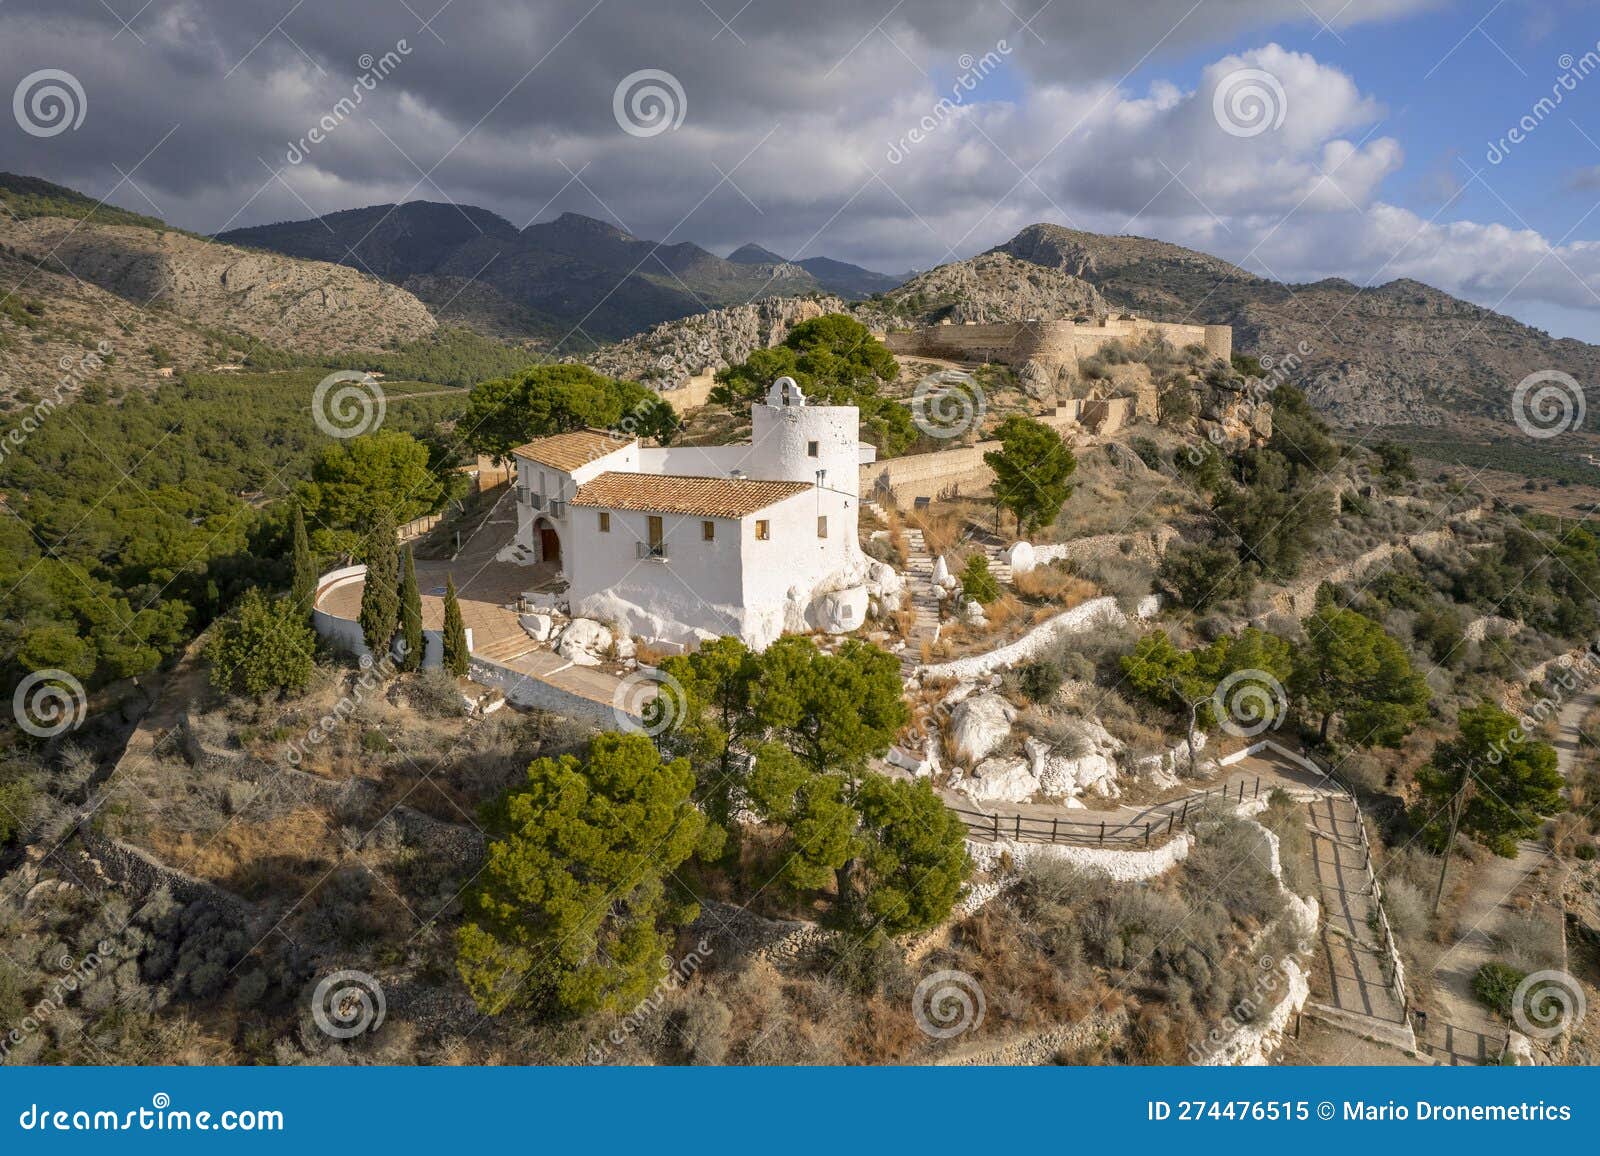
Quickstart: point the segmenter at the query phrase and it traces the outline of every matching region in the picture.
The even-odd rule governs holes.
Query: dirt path
[[[1524,920],[1519,910],[1527,896],[1552,893],[1545,880],[1556,859],[1541,841],[1521,840],[1516,858],[1489,857],[1475,869],[1472,888],[1457,918],[1457,941],[1440,955],[1431,968],[1439,1022],[1429,1023],[1426,1044],[1443,1063],[1494,1063],[1505,1041],[1507,1030],[1472,994],[1471,983],[1479,968],[1501,956],[1496,944],[1517,931]],[[1589,690],[1571,699],[1560,708],[1556,741],[1558,768],[1564,777],[1570,773],[1579,750],[1580,725],[1585,714],[1600,701],[1600,690]]]

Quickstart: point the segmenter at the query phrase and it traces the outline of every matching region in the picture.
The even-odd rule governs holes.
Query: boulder
[[[1040,783],[1030,771],[1026,760],[990,758],[979,763],[970,776],[963,779],[957,788],[979,803],[1019,803],[1029,801],[1040,789]]]
[[[556,647],[557,654],[578,665],[599,665],[603,658],[611,653],[615,640],[611,630],[601,623],[591,619],[579,618],[573,620],[562,632]]]
[[[1031,572],[1037,565],[1035,550],[1032,544],[1026,541],[1018,541],[1006,550],[1003,555],[1004,559],[1010,567],[1014,575]]]
[[[974,600],[968,600],[961,606],[960,615],[962,623],[971,627],[982,627],[987,625],[987,619],[982,604]]]
[[[829,634],[839,634],[852,632],[858,629],[866,620],[869,601],[869,590],[864,584],[821,595],[813,601],[808,616],[817,628]]]
[[[866,585],[869,592],[880,597],[898,595],[904,588],[904,580],[901,574],[888,564],[883,562],[872,562],[867,570]]]
[[[1087,791],[1103,798],[1120,798],[1117,758],[1124,746],[1095,719],[1078,722],[1070,749],[1076,753],[1062,753],[1031,737],[1025,744],[1033,773],[1039,780],[1045,794],[1073,800]]]
[[[556,619],[552,613],[527,613],[519,616],[519,621],[526,633],[536,641],[543,642],[549,640],[556,628]]]
[[[962,701],[951,714],[950,731],[955,757],[965,761],[978,761],[987,757],[1009,738],[1012,723],[1019,712],[999,694],[985,693]]]

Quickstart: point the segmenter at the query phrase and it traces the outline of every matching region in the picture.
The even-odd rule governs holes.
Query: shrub
[[[1591,843],[1582,843],[1576,849],[1575,854],[1578,859],[1584,861],[1590,861],[1596,858],[1596,847]]]
[[[1472,980],[1473,992],[1486,1006],[1504,1016],[1512,1014],[1512,998],[1517,988],[1526,977],[1526,973],[1507,964],[1494,962],[1482,965]]]
[[[315,634],[291,599],[270,600],[257,589],[252,589],[216,627],[205,652],[212,664],[211,680],[217,690],[260,697],[274,691],[302,690],[309,682],[314,668]]]
[[[1064,680],[1064,672],[1056,664],[1046,661],[1038,661],[1023,666],[1019,672],[1019,686],[1022,693],[1033,702],[1044,702],[1054,697]]]
[[[989,605],[1000,597],[999,586],[990,569],[987,555],[980,551],[975,553],[969,558],[963,571],[961,581],[963,595],[968,599],[976,601],[983,605]]]

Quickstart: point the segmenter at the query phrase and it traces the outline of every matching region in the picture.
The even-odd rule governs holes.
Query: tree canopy
[[[571,756],[538,759],[529,767],[525,781],[488,809],[483,819],[491,839],[480,878],[464,901],[466,921],[457,934],[457,969],[479,1008],[489,1015],[522,1006],[568,1016],[636,1007],[660,978],[659,960],[671,945],[665,930],[692,921],[699,907],[668,888],[672,873],[697,850],[707,822],[691,800],[695,777],[686,758],[664,761],[649,738],[638,734],[597,735],[584,761]]]
[[[638,383],[611,378],[578,364],[548,364],[535,366],[513,376],[482,382],[473,389],[457,432],[475,452],[504,459],[516,447],[535,439],[588,427],[615,430],[621,435],[656,439],[661,445],[671,440],[679,426],[671,405],[658,393]]]
[[[1524,733],[1515,717],[1493,703],[1485,702],[1460,712],[1456,736],[1437,745],[1429,764],[1416,773],[1422,796],[1417,809],[1434,847],[1448,853],[1447,833],[1451,825],[1500,856],[1515,857],[1518,840],[1536,834],[1544,818],[1566,809],[1555,748]]]
[[[984,453],[984,461],[995,472],[994,495],[998,505],[1011,511],[1021,532],[1035,530],[1054,521],[1073,489],[1069,481],[1076,468],[1076,458],[1058,432],[1041,422],[1018,414],[1008,416],[992,435],[1001,443],[1001,449]]]
[[[230,612],[214,624],[204,652],[211,663],[211,681],[218,691],[258,697],[277,692],[301,690],[308,684],[313,673],[316,639],[303,611],[291,598],[272,599],[258,590],[250,590]]]
[[[324,553],[353,550],[357,531],[371,524],[375,510],[386,510],[397,525],[441,509],[448,496],[447,484],[431,467],[428,447],[405,432],[385,429],[328,445],[312,469],[310,480],[300,486],[299,501],[312,520],[312,540]]]
[[[1414,669],[1403,645],[1372,619],[1325,601],[1302,625],[1307,639],[1296,648],[1290,690],[1316,720],[1320,737],[1326,742],[1334,718],[1342,720],[1344,739],[1356,746],[1396,746],[1414,723],[1425,716],[1430,695],[1424,677]]]
[[[778,347],[754,350],[744,363],[718,371],[711,401],[737,409],[764,397],[774,380],[785,375],[794,378],[810,400],[823,405],[852,405],[859,408],[863,439],[873,443],[886,457],[901,453],[915,441],[917,433],[908,408],[881,395],[881,387],[898,379],[899,365],[891,351],[857,320],[842,314],[829,314],[796,324]]]

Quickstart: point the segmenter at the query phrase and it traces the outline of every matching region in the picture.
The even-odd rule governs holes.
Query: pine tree
[[[291,602],[308,616],[312,611],[318,577],[316,562],[311,552],[302,509],[297,503],[294,512],[292,531],[292,551]]]
[[[466,633],[453,578],[448,578],[444,600],[443,669],[458,677],[466,676],[469,668],[469,653]]]
[[[422,606],[415,571],[413,551],[409,546],[405,552],[399,592],[399,603],[402,646],[401,669],[405,671],[415,671],[420,668],[424,649]]]
[[[375,661],[381,661],[387,655],[399,625],[398,568],[398,547],[393,516],[386,510],[380,510],[368,536],[367,547],[367,574],[362,596],[359,619],[365,642]]]

